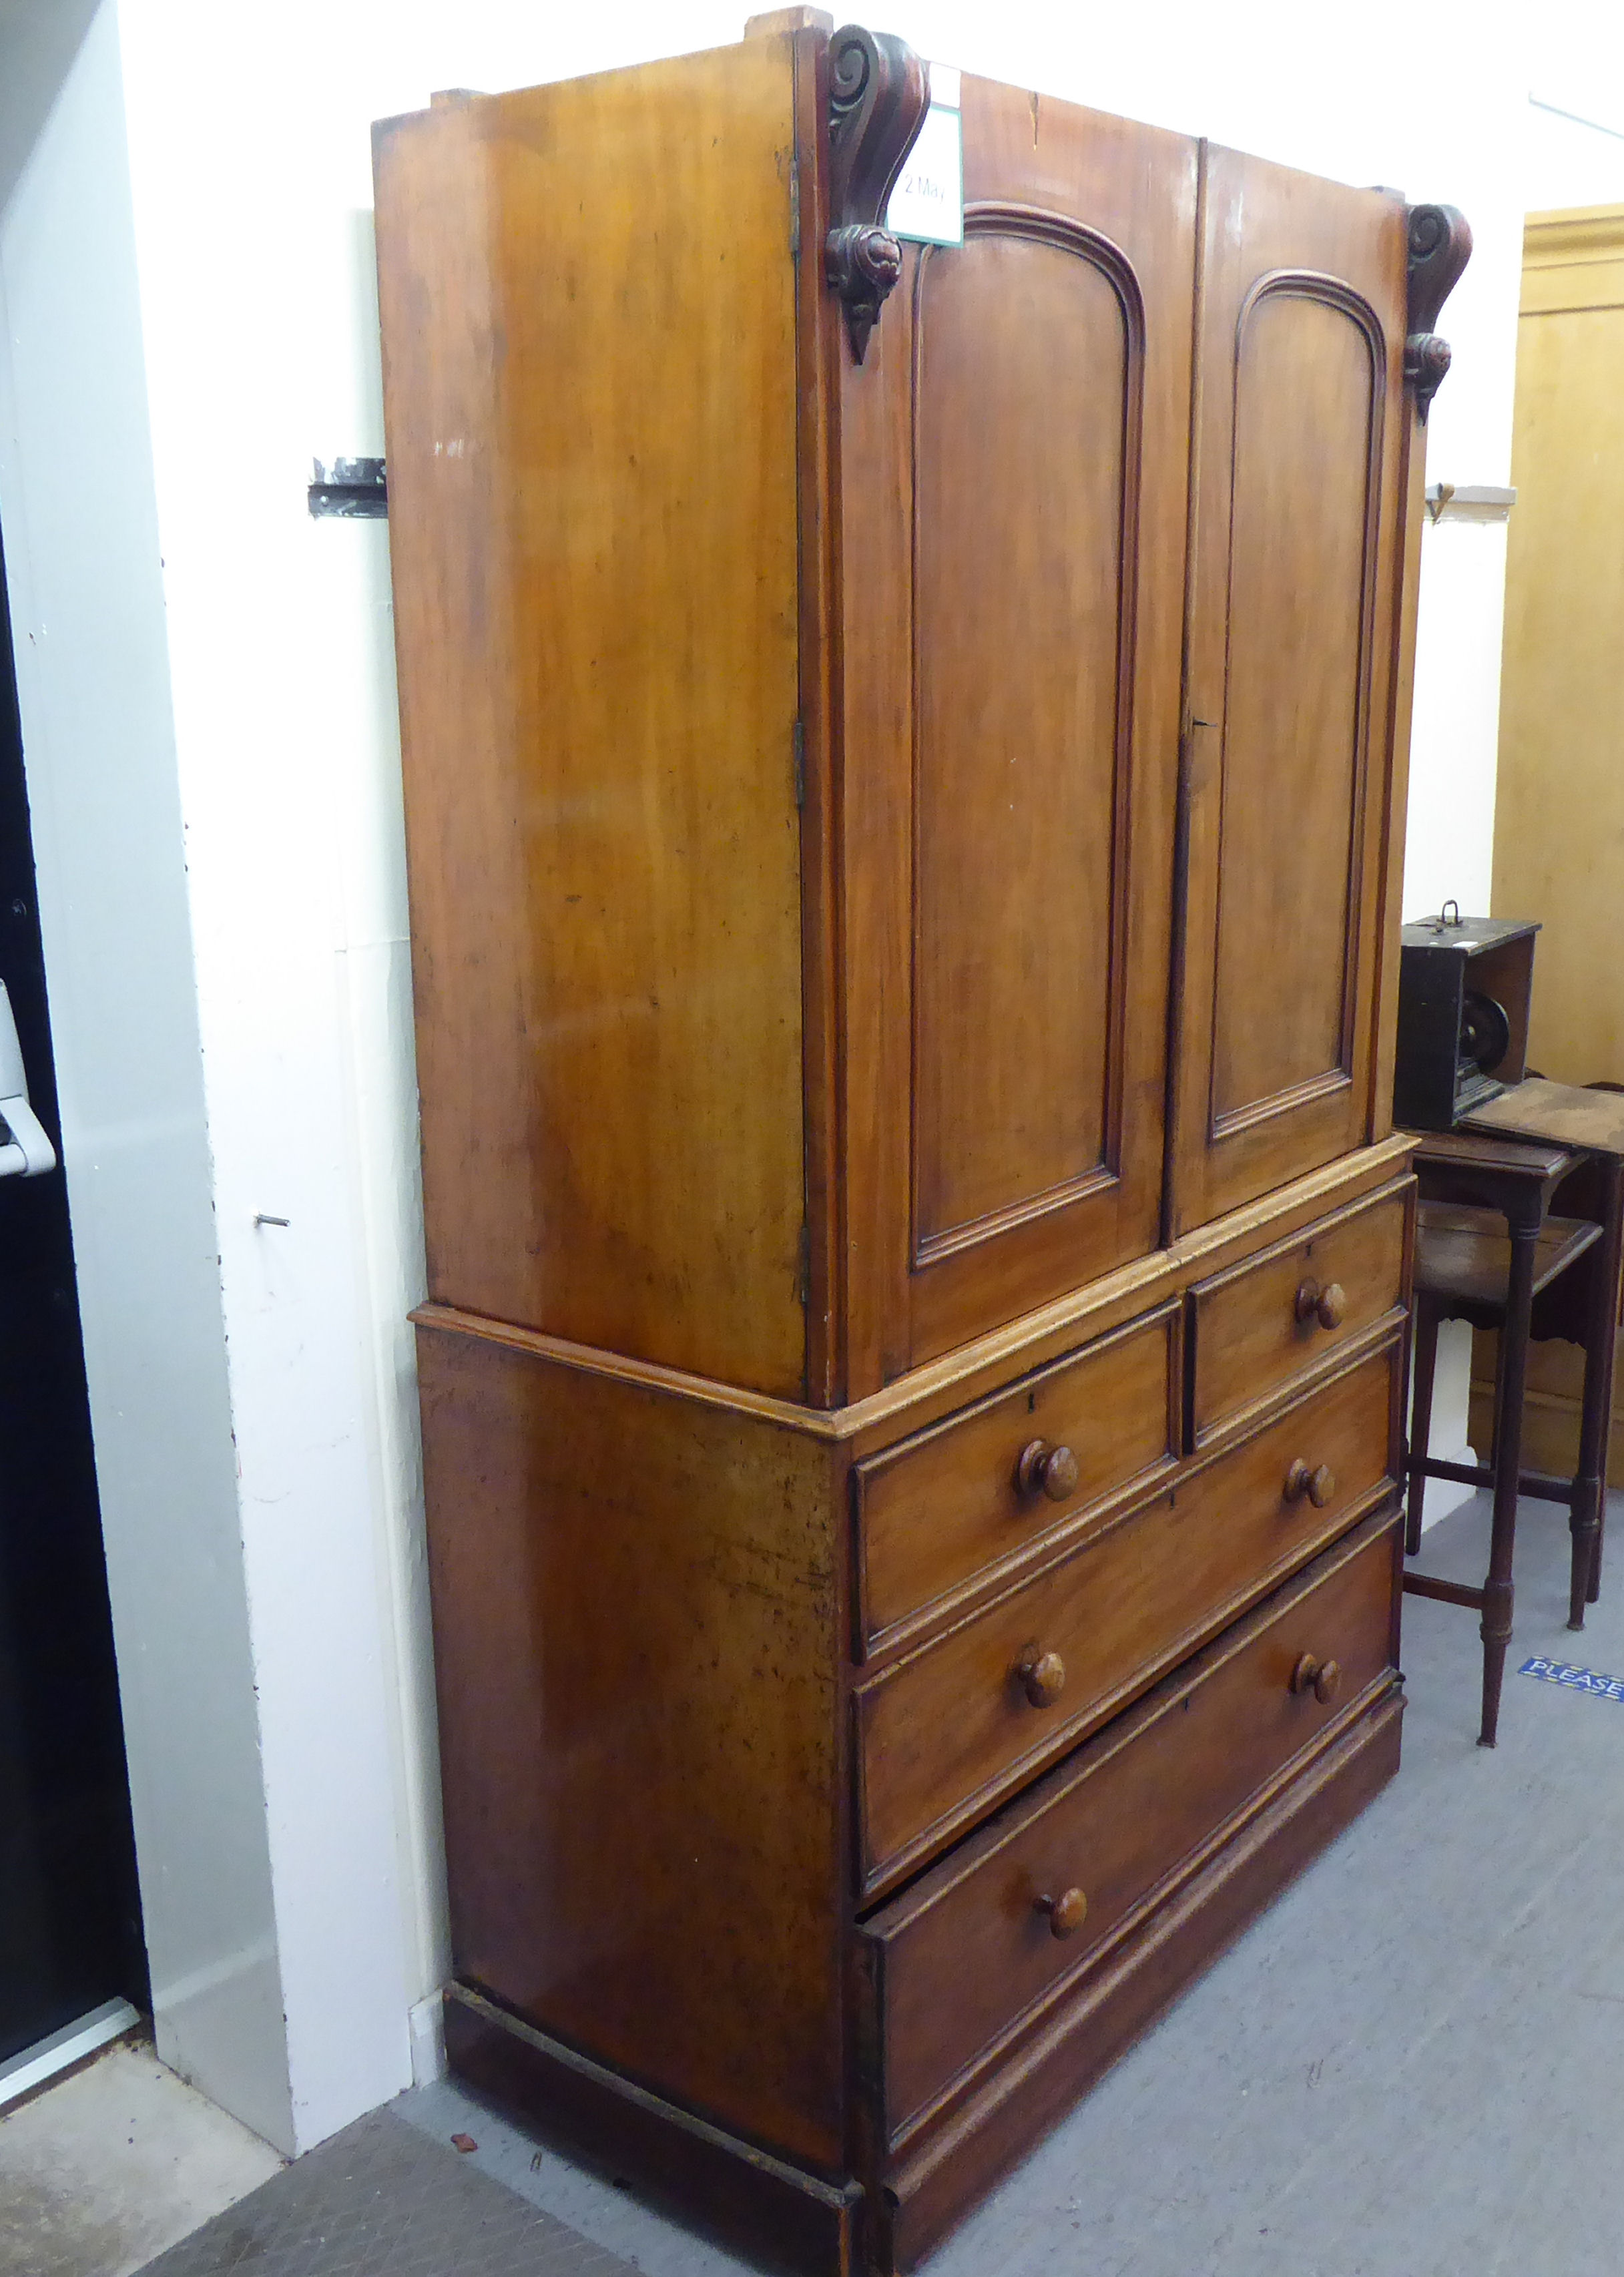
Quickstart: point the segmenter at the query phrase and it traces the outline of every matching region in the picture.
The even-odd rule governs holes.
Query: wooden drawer
[[[1105,1498],[1172,1461],[1177,1453],[1181,1308],[1176,1302],[857,1466],[856,1474],[860,1646],[881,1643],[915,1613],[1000,1559],[1030,1547]]]
[[[1192,1443],[1198,1447],[1227,1419],[1285,1385],[1292,1378],[1407,1302],[1413,1238],[1413,1179],[1324,1219],[1191,1290]]]
[[[855,1695],[863,1892],[874,1894],[1090,1726],[1098,1724],[1345,1529],[1373,1496],[1395,1483],[1390,1466],[1401,1346],[1395,1340],[1263,1424],[1253,1436],[1185,1475],[1172,1489],[1100,1529],[1084,1543],[861,1687]]]
[[[862,1927],[872,1952],[882,2036],[886,2129],[890,2143],[1017,2020],[1086,1969],[1186,1877],[1289,1767],[1329,1731],[1357,1719],[1393,1680],[1397,1517],[1384,1512],[1371,1519],[1087,1745]],[[1298,1672],[1304,1655],[1338,1669],[1327,1702]],[[1064,1938],[1056,1935],[1040,1900],[1062,1900],[1082,1918]]]

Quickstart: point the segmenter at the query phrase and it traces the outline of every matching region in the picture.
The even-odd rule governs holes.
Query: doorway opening
[[[61,1167],[39,1177],[0,1176],[0,2105],[133,2022],[149,1998],[66,1188]],[[61,1145],[10,622],[0,558],[0,971],[15,1019],[32,1104],[60,1159]]]

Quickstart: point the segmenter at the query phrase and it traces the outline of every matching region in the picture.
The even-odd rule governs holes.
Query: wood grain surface
[[[1624,351],[1624,205],[1529,215],[1525,228],[1511,473],[1518,495],[1509,524],[1491,905],[1497,914],[1524,910],[1540,918],[1529,1056],[1549,1077],[1570,1085],[1624,1078],[1624,1002],[1611,982],[1624,954],[1624,920],[1608,862],[1597,850],[1624,829],[1615,724],[1624,704],[1624,666],[1615,632],[1624,615],[1624,567],[1614,539],[1624,515],[1624,407],[1615,379]],[[1577,1466],[1582,1357],[1573,1347],[1549,1342],[1529,1351],[1524,1454],[1531,1467],[1569,1476]],[[1482,1446],[1493,1397],[1492,1339],[1480,1333],[1474,1366],[1473,1434]],[[1624,1486],[1624,1390],[1614,1405],[1608,1481]]]
[[[1375,1192],[1405,1170],[1419,1142],[1414,1134],[1400,1134],[1338,1161],[1011,1323],[918,1369],[864,1400],[827,1411],[720,1383],[713,1379],[431,1303],[411,1316],[421,1325],[453,1329],[617,1381],[675,1392],[702,1405],[751,1413],[823,1442],[846,1443],[859,1457],[888,1445],[901,1434],[947,1415],[967,1401],[1004,1387],[1012,1375],[1072,1352],[1082,1340],[1101,1335],[1332,1211]]]
[[[1502,1213],[1469,1205],[1423,1201],[1419,1211],[1416,1286],[1439,1301],[1440,1317],[1458,1317],[1450,1307],[1503,1310],[1508,1290],[1511,1242]],[[1545,1220],[1536,1235],[1532,1286],[1536,1296],[1603,1236],[1600,1224],[1552,1215]]]
[[[1624,1158],[1624,1096],[1611,1090],[1599,1090],[1530,1078],[1482,1105],[1464,1120],[1468,1132],[1544,1142],[1552,1147],[1582,1149]]]
[[[1397,544],[1407,244],[1405,209],[1396,195],[1344,188],[1213,148],[1205,183],[1186,701],[1188,871],[1170,1222],[1186,1228],[1359,1144],[1374,1131],[1377,948],[1384,923],[1391,686],[1403,559]]]
[[[1078,1355],[1040,1372],[861,1466],[855,1472],[860,1634],[872,1642],[978,1572],[1039,1549],[1103,1500],[1177,1459],[1180,1419],[1182,1307],[1167,1307]],[[1058,1500],[1021,1487],[1018,1470],[1025,1448],[1064,1449],[1072,1458],[1073,1484]]]
[[[1056,1563],[858,1687],[855,1702],[864,1891],[876,1893],[1113,1712],[1340,1532],[1395,1484],[1391,1430],[1396,1343],[1130,1515],[1116,1519]],[[1018,1675],[1024,1662],[1044,1654],[1059,1657],[1064,1681],[1050,1704],[1034,1705]],[[1287,1476],[1297,1461],[1330,1465],[1335,1488],[1325,1507],[1286,1493]]]
[[[823,1449],[772,1426],[578,1373],[467,1335],[420,1330],[430,1556],[454,1971],[530,2022],[705,2115],[829,2174],[842,2155],[838,1493]]]
[[[1403,1698],[1395,1689],[1306,1763],[1283,1793],[1250,1820],[1106,1968],[1082,1977],[1074,1997],[1034,2017],[1033,2029],[1003,2052],[999,2066],[889,2167],[876,2201],[886,2223],[881,2266],[911,2271],[1003,2175],[1023,2162],[1079,2098],[1389,1781],[1398,1770]]]
[[[794,113],[790,41],[784,37],[388,121],[377,133],[378,246],[431,1294],[443,1303],[797,1397],[804,1382],[800,1241],[804,1213],[800,852],[792,742],[798,705],[796,271],[790,237]]]
[[[1624,957],[1624,918],[1609,852],[1624,831],[1624,781],[1619,770],[1617,722],[1624,707],[1624,663],[1616,630],[1624,618],[1624,565],[1616,539],[1624,514],[1624,407],[1616,379],[1624,354],[1624,205],[1528,217],[1518,336],[1512,479],[1518,491],[1508,534],[1492,895],[1494,913],[1540,918],[1529,1059],[1547,1076],[1570,1085],[1624,1078],[1624,1000],[1613,982]]]
[[[1392,1551],[1391,1519],[1377,1516],[1060,1768],[863,1926],[863,1937],[879,1946],[887,2044],[887,2125],[891,2142],[1036,1999],[1053,1997],[1147,1912],[1259,1791],[1338,1717],[1358,1716],[1391,1672]],[[1329,1703],[1291,1689],[1290,1675],[1305,1647],[1341,1664],[1340,1697]],[[1075,1886],[1087,1901],[1079,1931],[1056,1938],[1038,1900]],[[959,1988],[953,2002],[940,1998],[945,1982]]]
[[[841,121],[867,116],[881,146],[923,77],[901,43],[846,41],[833,141],[828,23],[806,8],[757,20],[741,47],[504,96],[462,96],[376,130],[378,235],[431,1290],[417,1319],[459,2062],[490,2090],[765,2250],[847,2277],[916,2258],[1379,1783],[1397,1761],[1395,1504],[1413,1222],[1412,1139],[1387,1138],[1388,1010],[1422,457],[1403,384],[1407,209],[1393,193],[1351,190],[975,77],[964,80],[964,243],[858,257]]]
[[[859,2277],[863,2189],[855,2181],[828,2184],[657,2096],[523,2022],[465,1987],[453,1985],[444,2001],[446,2048],[454,2072],[487,2101],[515,2115],[522,2125],[616,2178],[616,2188],[635,2183],[682,2220],[698,2225],[768,2271],[807,2277]]]
[[[1192,1416],[1194,1443],[1199,1444],[1228,1418],[1385,1318],[1399,1316],[1407,1302],[1412,1270],[1414,1186],[1408,1184],[1330,1217],[1195,1288],[1192,1293]],[[1301,1302],[1311,1292],[1339,1292],[1341,1305],[1318,1309]]]
[[[1155,1245],[1158,1223],[1193,276],[1196,153],[1193,142],[967,77],[963,85],[967,236],[963,252],[915,249],[862,366],[843,372],[842,609],[846,804],[842,847],[851,1398]]]

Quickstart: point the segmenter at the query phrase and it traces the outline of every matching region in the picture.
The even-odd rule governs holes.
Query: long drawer
[[[1228,1419],[1278,1390],[1390,1314],[1397,1315],[1407,1301],[1414,1184],[1408,1180],[1325,1218],[1192,1289],[1191,1368],[1193,1443],[1199,1447]]]
[[[1178,1452],[1181,1307],[1176,1302],[859,1465],[855,1472],[860,1647],[881,1643],[915,1613],[980,1570],[1033,1545],[1079,1514],[1175,1461]]]
[[[891,2143],[1016,2021],[1090,1966],[1189,1872],[1330,1725],[1360,1716],[1395,1678],[1396,1518],[1384,1512],[1372,1517],[929,1872],[861,1929],[871,1952],[881,2020],[887,2135]]]
[[[895,1664],[854,1693],[863,1894],[873,1895],[1067,1745],[1150,1683],[1346,1528],[1362,1504],[1394,1480],[1390,1462],[1399,1346],[1394,1341],[1268,1422],[1253,1436],[1188,1474],[1177,1487],[1104,1527],[1053,1565]]]

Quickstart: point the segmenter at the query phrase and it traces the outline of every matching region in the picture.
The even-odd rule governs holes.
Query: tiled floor
[[[1481,1659],[1474,1614],[1409,1598],[1404,1649],[1411,1701],[1402,1774],[1370,1809],[972,2218],[929,2265],[929,2277],[1615,2277],[1624,2269],[1624,2093],[1618,2059],[1624,2006],[1624,1704],[1518,1676],[1519,1663],[1536,1651],[1624,1676],[1624,1504],[1614,1504],[1617,1565],[1582,1638],[1565,1630],[1567,1531],[1559,1512],[1527,1506],[1519,1552],[1519,1612],[1498,1751],[1475,1747]],[[287,2171],[148,2268],[152,2277],[613,2277],[629,2265],[653,2277],[738,2277],[745,2266],[596,2176],[533,2144],[449,2084],[416,2091]],[[1464,1579],[1482,1579],[1487,1512],[1475,1503],[1429,1534],[1427,1563]],[[113,2265],[82,2261],[71,2277],[107,2277]],[[458,2131],[478,2145],[464,2157],[449,2147]]]

